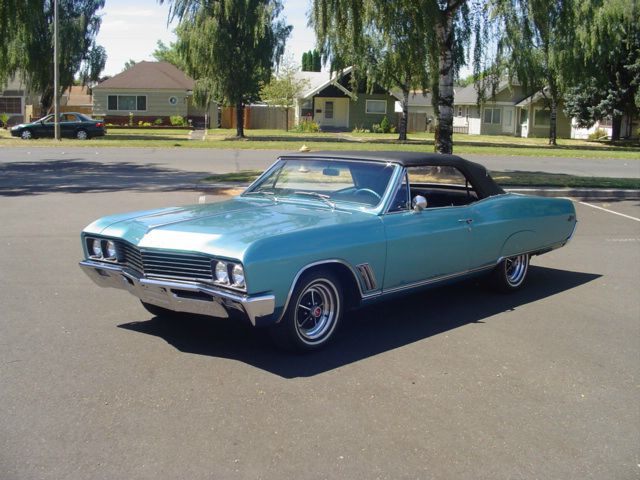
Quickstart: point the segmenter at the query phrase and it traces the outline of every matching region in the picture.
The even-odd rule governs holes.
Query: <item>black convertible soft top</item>
[[[433,166],[454,167],[460,170],[467,178],[474,187],[479,198],[483,198],[494,195],[505,194],[504,190],[495,183],[484,166],[464,159],[454,155],[421,152],[369,151],[322,151],[316,152],[286,154],[279,157],[283,159],[315,159],[340,160],[396,163],[406,167]]]

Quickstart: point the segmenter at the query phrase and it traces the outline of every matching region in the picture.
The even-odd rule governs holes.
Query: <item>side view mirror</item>
[[[417,195],[413,198],[412,203],[412,209],[417,212],[419,212],[427,208],[427,200],[424,196],[418,195]]]

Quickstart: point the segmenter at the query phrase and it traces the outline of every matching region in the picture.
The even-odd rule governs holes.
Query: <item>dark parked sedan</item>
[[[75,138],[82,140],[98,136],[104,136],[106,132],[104,121],[96,120],[82,114],[73,112],[69,112],[60,114],[60,128],[61,136]],[[54,137],[54,115],[52,114],[30,123],[19,124],[10,129],[12,136],[28,139],[39,137]]]

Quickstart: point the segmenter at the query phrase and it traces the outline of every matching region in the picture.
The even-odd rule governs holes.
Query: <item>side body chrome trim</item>
[[[459,277],[487,270],[492,269],[496,266],[492,264],[485,266],[451,274],[444,275],[424,280],[399,287],[397,287],[383,291],[382,295],[389,294],[420,287]]]

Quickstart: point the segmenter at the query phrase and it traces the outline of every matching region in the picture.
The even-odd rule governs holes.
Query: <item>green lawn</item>
[[[328,133],[301,133],[278,130],[246,130],[246,139],[236,140],[234,129],[209,129],[205,141],[189,140],[189,131],[172,129],[120,129],[108,131],[107,136],[83,141],[68,138],[58,142],[51,139],[39,139],[28,141],[29,146],[54,146],[61,145],[65,147],[89,146],[174,148],[178,147],[232,149],[261,149],[295,151],[305,144],[313,150],[360,150],[433,151],[433,134],[427,133],[410,134],[408,142],[398,142],[396,134]],[[557,147],[546,146],[546,139],[538,138],[525,139],[506,136],[483,136],[454,134],[454,153],[462,155],[468,154],[487,155],[576,158],[608,158],[640,160],[640,146],[615,146],[600,142],[560,139]],[[23,146],[28,142],[10,137],[8,131],[0,129],[0,147]]]

